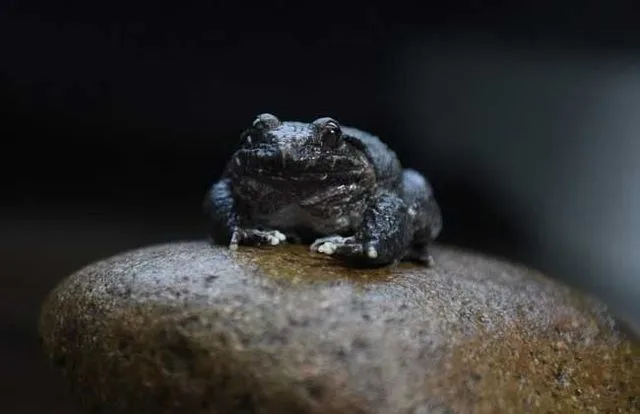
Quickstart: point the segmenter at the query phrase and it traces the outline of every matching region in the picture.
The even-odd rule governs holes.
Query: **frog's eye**
[[[268,131],[276,128],[281,125],[280,119],[271,114],[265,113],[257,116],[253,122],[251,127],[244,131],[241,135],[241,145],[250,145],[262,142],[266,139]]]
[[[329,118],[320,118],[313,123],[319,128],[323,147],[334,148],[338,147],[342,141],[342,132],[338,122],[333,119]]]
[[[281,123],[279,119],[275,116],[268,113],[264,113],[257,116],[252,125],[256,129],[260,131],[265,131],[277,128]]]

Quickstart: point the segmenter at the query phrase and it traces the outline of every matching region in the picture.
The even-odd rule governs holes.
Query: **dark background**
[[[259,112],[271,112],[284,119],[309,121],[324,115],[376,133],[396,150],[404,164],[428,174],[445,214],[445,227],[440,241],[518,260],[601,297],[631,327],[640,325],[639,282],[640,208],[640,71],[640,30],[633,1],[585,2],[483,2],[464,0],[444,2],[264,2],[255,4],[232,2],[129,2],[125,3],[9,1],[0,18],[1,164],[3,181],[0,221],[0,351],[2,412],[70,412],[55,377],[45,369],[37,342],[36,322],[41,299],[62,277],[95,260],[146,244],[204,237],[200,205],[205,190],[219,174],[240,133]]]

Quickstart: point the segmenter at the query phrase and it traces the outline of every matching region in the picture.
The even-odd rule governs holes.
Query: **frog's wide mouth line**
[[[320,151],[295,150],[283,151],[279,149],[259,148],[237,150],[233,157],[233,161],[236,167],[246,169],[261,169],[273,171],[301,171],[323,172],[361,169],[366,160],[356,154],[350,153],[340,153]]]
[[[255,179],[260,179],[266,181],[324,181],[337,178],[343,180],[347,178],[360,176],[362,173],[362,169],[323,171],[316,171],[280,170],[276,170],[261,168],[248,168],[238,175],[240,177],[249,177]]]

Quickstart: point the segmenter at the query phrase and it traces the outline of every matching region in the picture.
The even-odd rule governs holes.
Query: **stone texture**
[[[630,412],[640,409],[640,346],[621,331],[602,304],[543,277],[534,271],[473,253],[442,246],[433,250],[438,265],[430,270],[407,263],[376,270],[347,269],[330,259],[309,253],[305,247],[242,248],[235,253],[200,241],[155,246],[128,252],[91,265],[70,276],[51,293],[43,308],[40,326],[45,352],[83,401],[100,412],[139,413],[401,413],[454,412]]]

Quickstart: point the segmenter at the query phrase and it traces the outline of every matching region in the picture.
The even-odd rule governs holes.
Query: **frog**
[[[357,128],[343,125],[331,117],[320,117],[311,122],[283,121],[271,113],[261,113],[240,135],[240,141],[218,180],[207,189],[203,205],[208,225],[207,233],[211,243],[237,250],[239,246],[270,247],[288,243],[305,243],[312,254],[328,255],[347,265],[363,267],[379,267],[410,261],[432,267],[436,264],[430,249],[442,230],[442,213],[431,185],[424,175],[412,168],[403,168],[396,153],[377,136]]]

